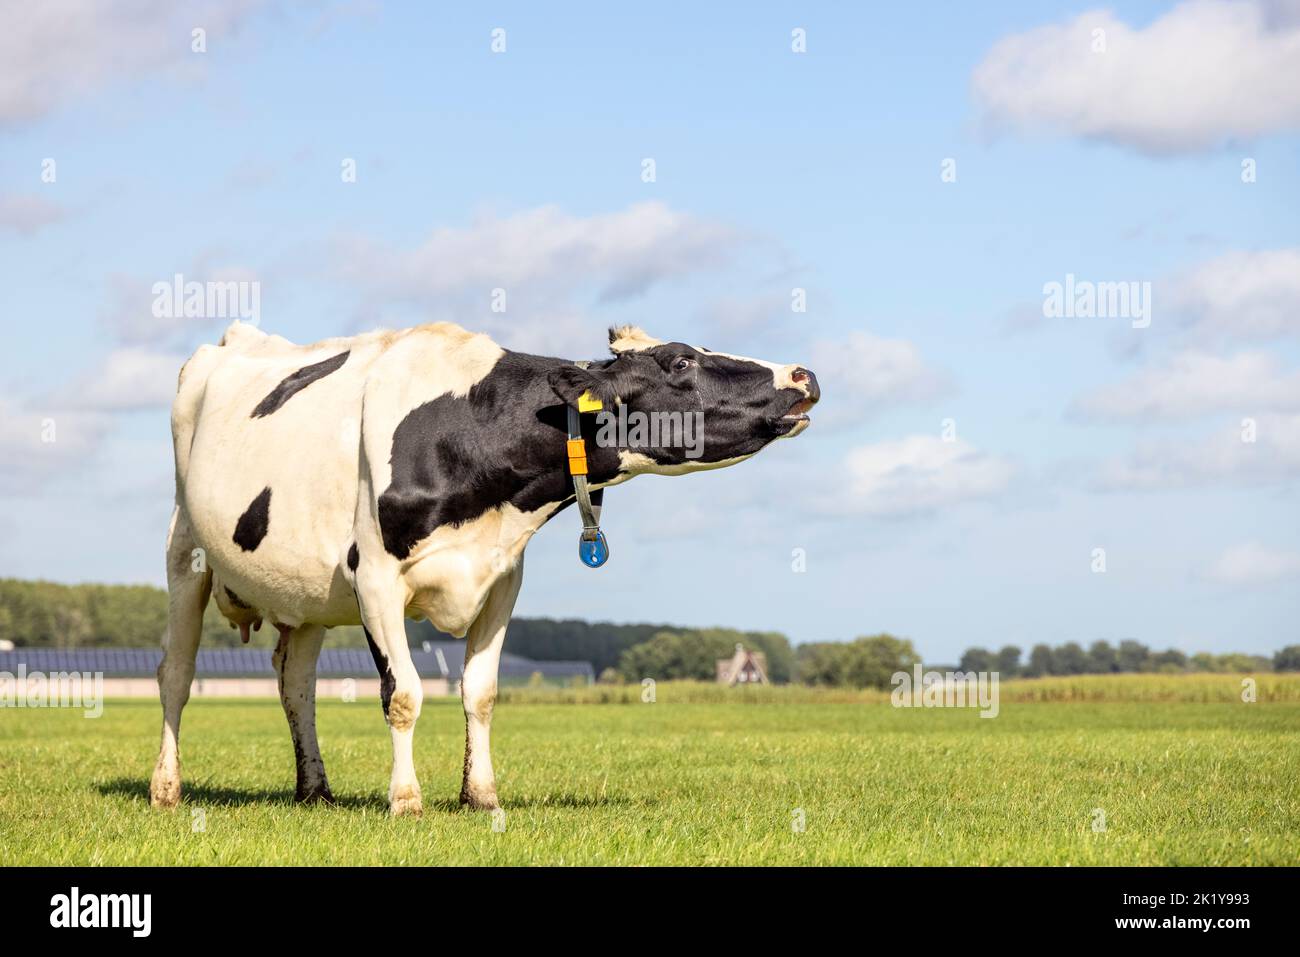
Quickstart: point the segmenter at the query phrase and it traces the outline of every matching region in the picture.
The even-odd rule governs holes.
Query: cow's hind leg
[[[159,757],[150,783],[150,800],[154,807],[173,808],[179,803],[181,792],[179,753],[179,730],[182,711],[188,700],[195,669],[195,661],[202,628],[203,614],[211,592],[211,573],[202,552],[197,549],[188,521],[179,506],[173,514],[167,545],[167,574],[169,594],[168,624],[164,647],[164,657],[157,672],[163,713],[162,737]]]
[[[304,625],[296,629],[283,628],[273,658],[278,679],[281,702],[289,724],[294,746],[296,766],[295,800],[300,802],[333,801],[318,744],[315,721],[317,662],[325,636],[325,629],[318,625]]]
[[[521,562],[500,578],[493,587],[483,609],[468,631],[465,663],[461,686],[461,692],[466,721],[466,749],[460,802],[473,810],[491,810],[499,807],[489,743],[491,722],[497,693],[499,663],[507,627],[522,580]]]

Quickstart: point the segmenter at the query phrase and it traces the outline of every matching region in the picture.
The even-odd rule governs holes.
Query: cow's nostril
[[[819,384],[814,373],[802,367],[798,367],[791,374],[791,379],[793,383],[804,385],[806,391],[810,399],[814,402],[818,401],[820,394]]]

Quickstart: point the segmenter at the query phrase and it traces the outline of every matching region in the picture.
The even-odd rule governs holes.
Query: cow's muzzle
[[[785,419],[807,419],[807,413],[820,398],[820,389],[815,373],[805,368],[799,367],[790,372],[790,380],[796,387],[805,393],[805,397],[795,402],[785,415]]]
[[[804,389],[810,401],[810,405],[816,403],[820,397],[820,390],[817,378],[812,371],[802,367],[798,367],[792,372],[790,377],[792,381]]]

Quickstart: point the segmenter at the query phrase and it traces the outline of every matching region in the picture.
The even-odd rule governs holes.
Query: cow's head
[[[677,342],[660,342],[633,326],[609,329],[610,348],[615,358],[582,368],[568,364],[550,373],[550,384],[563,401],[574,406],[584,392],[602,401],[606,415],[597,418],[605,432],[596,434],[598,445],[618,445],[624,466],[630,470],[672,473],[728,465],[753,455],[774,440],[799,434],[809,426],[808,411],[821,395],[814,373],[798,365],[783,365],[711,351]]]

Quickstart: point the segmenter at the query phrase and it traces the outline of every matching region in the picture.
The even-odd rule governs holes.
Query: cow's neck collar
[[[604,533],[600,530],[600,517],[603,500],[603,489],[590,490],[588,483],[588,467],[585,441],[582,434],[581,417],[584,413],[593,413],[603,409],[602,402],[584,392],[575,405],[567,405],[567,464],[583,526],[579,541],[579,557],[585,566],[595,568],[602,566],[608,559],[609,549]],[[575,363],[582,369],[591,364],[585,360]]]

